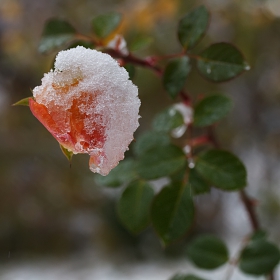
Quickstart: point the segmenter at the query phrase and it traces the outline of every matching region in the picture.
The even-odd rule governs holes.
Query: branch
[[[93,43],[95,46],[103,48],[102,49],[102,51],[112,56],[112,57],[121,59],[125,62],[141,66],[152,70],[158,74],[160,76],[161,76],[163,72],[161,68],[159,66],[155,65],[156,61],[156,59],[151,57],[148,57],[144,59],[136,57],[130,53],[128,55],[124,55],[123,53],[118,50],[110,48],[106,48],[103,44],[94,38],[83,34],[78,33],[74,36],[78,39],[79,39]]]
[[[255,209],[254,204],[254,202],[249,197],[244,189],[240,191],[240,196],[246,210],[249,216],[251,225],[254,230],[255,231],[260,229],[259,221],[258,220]]]
[[[142,59],[135,56],[130,53],[128,55],[124,55],[120,52],[116,50],[112,49],[106,49],[103,51],[115,58],[119,58],[123,60],[124,62],[133,64],[138,65],[143,67],[148,68],[152,70],[157,74],[160,76],[162,75],[163,71],[159,66],[155,65],[154,60],[151,58],[150,60],[149,57],[145,59]]]
[[[260,226],[259,222],[255,209],[255,205],[254,200],[253,200],[248,196],[247,192],[243,189],[244,190],[239,191],[240,197],[243,204],[245,208],[247,213],[252,227],[254,231],[261,229],[260,228]],[[214,128],[212,125],[210,128],[209,126],[208,135],[209,141],[211,141],[214,147],[219,148],[220,148],[220,146],[215,136],[214,132]],[[274,280],[274,275],[273,270],[268,276],[268,280]],[[228,280],[230,277],[229,275],[229,277]]]
[[[245,190],[244,189],[239,192],[239,193],[244,206],[248,214],[250,221],[251,224],[254,231],[259,230],[260,228],[259,222],[256,214],[254,206],[254,202],[250,199]],[[208,135],[209,139],[215,147],[219,148],[220,145],[219,144],[216,138],[214,133],[213,126],[211,126],[210,128],[209,126]]]

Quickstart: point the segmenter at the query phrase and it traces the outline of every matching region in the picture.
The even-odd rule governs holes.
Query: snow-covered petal
[[[124,157],[124,153],[133,139],[133,134],[139,125],[139,111],[140,101],[138,97],[138,89],[129,79],[127,71],[122,67],[109,55],[79,46],[70,50],[62,51],[56,56],[55,69],[44,75],[41,86],[34,88],[33,93],[35,100],[30,99],[30,108],[35,117],[49,130],[59,143],[75,154],[80,153],[86,153],[90,155],[90,169],[103,175],[107,175]]]

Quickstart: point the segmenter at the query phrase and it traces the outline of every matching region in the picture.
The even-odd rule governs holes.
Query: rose
[[[46,128],[63,147],[75,154],[80,153],[86,153],[90,155],[90,169],[103,175],[107,175],[124,157],[124,153],[133,139],[133,134],[139,125],[138,120],[138,115],[140,103],[137,87],[128,79],[128,74],[124,68],[119,66],[117,62],[109,55],[80,46],[66,51],[62,51],[56,56],[55,69],[44,75],[41,86],[36,87],[33,91],[34,99],[29,98],[29,105],[33,114]]]

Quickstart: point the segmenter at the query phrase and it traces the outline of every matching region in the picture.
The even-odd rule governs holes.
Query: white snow
[[[73,128],[71,122],[71,118],[76,118],[73,122],[81,121],[84,127],[85,133],[79,133],[75,145],[66,146],[75,153],[87,153],[91,156],[90,165],[90,169],[103,175],[107,175],[111,169],[115,167],[124,156],[124,152],[128,149],[128,146],[133,139],[133,134],[139,125],[139,114],[140,101],[138,97],[138,89],[129,79],[127,71],[116,62],[111,56],[98,51],[78,46],[78,47],[58,53],[55,63],[55,69],[44,75],[41,86],[36,87],[33,92],[36,102],[46,106],[51,117],[59,126],[64,133],[70,133]],[[78,115],[73,112],[75,106],[78,106]],[[89,141],[88,138],[96,138]]]

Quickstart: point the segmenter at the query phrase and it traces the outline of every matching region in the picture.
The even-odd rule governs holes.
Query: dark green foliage
[[[170,279],[171,280],[206,280],[204,279],[203,279],[194,275],[191,274],[187,275],[179,274],[177,274]]]
[[[218,121],[227,115],[230,110],[232,107],[232,103],[230,99],[223,95],[217,94],[205,98],[196,105],[194,109],[194,119],[193,124],[196,126],[202,127],[204,126],[208,126]]]
[[[76,31],[73,26],[66,21],[54,18],[47,21],[45,25],[39,45],[39,52],[43,53],[47,53],[58,49],[64,46],[74,40],[76,35]]]
[[[124,191],[118,203],[118,214],[120,219],[126,228],[133,233],[137,233],[144,229],[148,225],[150,221],[150,207],[152,200],[154,196],[154,192],[150,185],[144,181],[135,181],[129,184],[129,185]]]
[[[136,71],[135,66],[133,64],[129,64],[129,63],[124,66],[124,67],[127,71],[129,75],[130,80],[132,80],[134,78]]]
[[[129,44],[129,50],[132,52],[139,51],[148,48],[153,41],[153,39],[151,37],[143,35],[137,35],[134,40]]]
[[[204,193],[208,193],[210,190],[210,186],[196,170],[195,168],[191,168],[189,172],[189,183],[191,190],[194,195],[196,195]]]
[[[185,49],[188,49],[193,48],[202,37],[206,31],[207,27],[208,27],[209,15],[207,10],[204,6],[200,6],[189,13],[182,18],[179,23],[178,32],[178,37],[180,42]]]
[[[178,182],[180,183],[184,181],[186,177],[188,168],[188,165],[187,160],[184,165],[177,171],[173,174],[169,176],[169,177],[173,183]]]
[[[184,235],[190,228],[193,223],[194,217],[194,208],[192,198],[190,194],[190,188],[182,183],[175,183],[163,188],[156,196],[154,200],[152,205],[151,212],[152,223],[157,233],[165,245],[166,245]]]
[[[267,237],[267,233],[263,230],[258,230],[256,231],[252,234],[251,239],[253,241],[261,240],[262,239],[266,239]]]
[[[169,132],[174,129],[184,124],[184,122],[182,114],[174,108],[170,107],[171,108],[166,109],[158,114],[156,116],[152,124],[154,130],[161,132]]]
[[[135,161],[132,159],[125,159],[118,164],[118,166],[113,169],[107,176],[95,175],[95,179],[98,184],[111,187],[118,187],[133,180],[137,178],[137,175],[135,169]]]
[[[167,134],[160,132],[152,131],[148,131],[137,137],[136,141],[133,146],[133,150],[136,155],[139,156],[156,147],[162,146],[166,146],[170,144],[170,139]]]
[[[280,260],[280,253],[278,248],[273,244],[263,239],[258,239],[251,242],[243,249],[241,253],[239,267],[243,272],[254,275],[260,275],[269,274],[276,266]]]
[[[141,177],[148,180],[157,179],[161,177],[167,176],[171,175],[177,171],[182,167],[183,167],[186,161],[185,156],[183,152],[179,147],[172,145],[166,146],[158,146],[154,148],[149,150],[145,153],[140,156],[137,166],[137,171],[140,176]]]
[[[242,54],[237,48],[232,45],[228,43],[217,43],[210,46],[200,54],[197,64],[198,69],[201,74],[208,79],[215,82],[222,82],[233,78],[240,74],[250,66],[246,63]]]
[[[218,238],[214,236],[208,235],[201,235],[191,242],[188,248],[187,252],[188,256],[193,263],[197,266],[204,269],[214,269],[224,264],[228,261],[229,257],[228,250],[226,246],[223,241]]]
[[[195,168],[205,180],[212,184],[216,187],[222,189],[226,191],[232,191],[236,190],[241,189],[246,186],[246,178],[247,180],[246,170],[242,162],[234,155],[226,151],[216,149],[212,149],[207,151],[200,154],[197,159]]]
[[[187,77],[191,69],[191,65],[190,65],[188,57],[183,57],[175,59],[168,63],[164,72],[163,79],[163,84],[165,89],[168,93],[171,98],[176,98],[177,96],[183,88]]]
[[[111,13],[104,14],[97,16],[92,20],[92,24],[93,30],[96,36],[100,38],[104,38],[111,34],[119,25],[121,21],[122,17],[122,15],[118,13],[114,12],[109,12]]]

